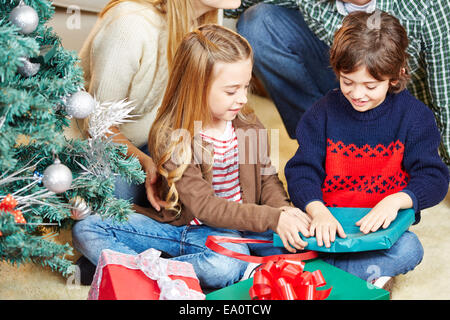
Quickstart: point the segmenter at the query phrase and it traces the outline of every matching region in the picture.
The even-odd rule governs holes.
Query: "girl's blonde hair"
[[[212,24],[202,26],[185,36],[175,54],[170,70],[168,83],[163,100],[150,131],[148,143],[150,154],[156,164],[158,172],[163,176],[167,183],[169,190],[165,198],[169,204],[166,209],[177,211],[179,215],[181,209],[178,203],[178,193],[174,184],[182,177],[185,170],[192,160],[192,147],[191,140],[194,136],[194,122],[199,120],[203,127],[211,123],[212,117],[208,103],[208,97],[213,77],[213,68],[216,62],[233,63],[248,59],[253,60],[253,53],[250,45],[242,36],[224,27]],[[177,160],[177,167],[169,172],[163,166],[175,156]],[[243,118],[252,111],[246,105],[237,116]],[[187,137],[178,135],[175,139],[175,134],[180,132],[191,135]]]
[[[136,2],[148,6],[149,8],[166,17],[168,29],[167,56],[168,67],[170,68],[176,50],[184,35],[198,27],[200,25],[208,23],[217,23],[218,19],[218,9],[212,10],[195,19],[194,12],[191,4],[191,0],[110,0],[98,15],[101,19],[110,9],[123,2]],[[81,129],[84,136],[88,136],[89,118],[86,118],[82,120],[76,120],[78,125]]]
[[[193,30],[200,25],[208,23],[217,23],[218,19],[218,11],[217,9],[207,12],[197,19],[195,19],[194,12],[191,4],[191,0],[111,0],[102,10],[99,15],[101,17],[109,10],[118,4],[124,2],[135,2],[150,6],[161,14],[166,16],[168,28],[167,58],[169,66],[171,65],[176,49],[186,33]]]

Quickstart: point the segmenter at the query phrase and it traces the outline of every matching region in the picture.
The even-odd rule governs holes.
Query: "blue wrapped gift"
[[[381,228],[375,232],[365,234],[359,231],[359,227],[354,224],[367,214],[372,208],[357,208],[327,207],[342,226],[347,236],[346,238],[341,238],[336,233],[336,238],[329,248],[322,246],[318,246],[315,236],[307,238],[300,234],[301,238],[308,243],[306,250],[325,252],[355,252],[375,250],[385,249],[389,249],[412,224],[415,220],[415,214],[413,209],[409,209],[399,210],[396,219],[392,221],[388,228],[384,229]],[[273,246],[283,247],[283,243],[278,235],[274,232]]]

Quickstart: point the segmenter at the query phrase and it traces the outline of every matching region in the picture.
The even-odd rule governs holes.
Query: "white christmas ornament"
[[[23,62],[23,65],[18,67],[18,72],[25,77],[30,77],[34,76],[38,72],[40,68],[40,64],[31,62],[28,58],[24,57],[18,59],[22,62]]]
[[[42,181],[44,185],[47,189],[56,193],[61,193],[65,191],[70,188],[72,181],[72,173],[70,169],[66,166],[62,164],[59,159],[56,159],[53,164],[46,168],[44,172]]]
[[[71,218],[74,220],[82,220],[89,216],[91,214],[91,210],[89,206],[87,204],[84,199],[79,196],[75,196],[77,197],[70,199],[70,204],[72,205],[71,214]]]
[[[26,35],[31,33],[35,31],[37,27],[39,22],[39,18],[37,13],[34,8],[29,6],[25,5],[23,1],[20,1],[19,5],[11,11],[9,17],[9,21],[15,25],[20,28],[20,32]]]
[[[78,91],[70,96],[67,100],[65,109],[68,115],[73,117],[77,119],[83,119],[89,116],[93,111],[95,107],[95,101],[89,93],[85,91]]]

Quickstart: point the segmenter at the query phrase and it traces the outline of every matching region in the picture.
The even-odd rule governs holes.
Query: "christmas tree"
[[[57,244],[49,236],[49,231],[56,232],[62,228],[71,228],[74,222],[93,213],[123,221],[132,210],[129,201],[114,198],[114,180],[116,175],[121,175],[131,183],[143,183],[145,176],[137,159],[132,157],[126,159],[126,146],[113,143],[110,136],[109,127],[129,120],[129,112],[134,108],[126,101],[100,103],[83,90],[83,76],[76,53],[65,50],[56,34],[44,24],[55,14],[51,1],[43,0],[16,1],[12,0],[0,0],[0,203],[0,261],[16,264],[31,262],[50,267],[66,276],[72,262],[66,258],[73,253],[69,244]],[[72,118],[82,119],[89,116],[89,136],[85,139],[68,139],[64,134],[64,129],[68,127]]]

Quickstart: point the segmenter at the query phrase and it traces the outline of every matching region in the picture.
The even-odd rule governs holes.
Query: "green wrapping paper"
[[[383,289],[378,288],[371,284],[355,276],[325,262],[319,259],[305,261],[305,271],[313,272],[320,269],[326,282],[323,290],[332,288],[330,295],[326,300],[389,300],[389,292]],[[253,277],[225,288],[214,291],[206,295],[206,300],[250,300],[249,291],[253,284]]]
[[[336,233],[336,239],[328,249],[324,246],[318,246],[315,236],[307,238],[300,234],[301,238],[308,243],[306,250],[337,253],[342,252],[355,252],[386,249],[389,249],[411,225],[415,220],[414,209],[399,210],[397,217],[385,230],[381,228],[375,232],[363,234],[355,224],[359,220],[369,212],[372,208],[348,208],[328,207],[329,210],[342,226],[347,236],[346,238],[340,238]],[[283,247],[283,243],[278,235],[274,232],[273,246]]]

